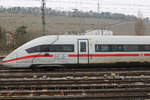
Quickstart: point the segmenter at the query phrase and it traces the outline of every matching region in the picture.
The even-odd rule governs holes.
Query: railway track
[[[11,69],[1,68],[0,71],[0,100],[42,100],[47,100],[51,99],[60,100],[71,100],[69,99],[78,100],[76,99],[83,100],[141,100],[150,99],[150,71],[148,67],[148,69],[142,68],[144,69],[132,69],[120,68],[104,69],[106,68],[98,69],[75,69],[53,70],[42,70],[20,69]]]

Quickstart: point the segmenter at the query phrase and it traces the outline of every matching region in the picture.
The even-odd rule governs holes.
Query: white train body
[[[76,36],[74,35],[62,35],[58,36],[54,35],[55,36],[46,36],[35,39],[23,45],[15,50],[11,53],[5,58],[3,60],[1,63],[5,66],[6,66],[14,68],[28,68],[32,66],[61,65],[80,64],[99,64],[103,63],[103,64],[123,62],[127,63],[130,62],[150,62],[150,36],[103,36],[83,35]]]

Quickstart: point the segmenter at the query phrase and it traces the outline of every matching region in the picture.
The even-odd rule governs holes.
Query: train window
[[[131,52],[146,51],[150,51],[150,45],[142,45],[128,44],[124,44],[120,45],[110,44],[106,45],[96,44],[95,47],[95,52]]]
[[[123,51],[128,52],[132,52],[145,51],[150,51],[150,45],[124,45],[125,50]]]
[[[70,46],[72,45],[68,46],[63,46],[62,48],[64,52],[74,52],[74,46]]]
[[[150,45],[145,45],[144,47],[144,51],[150,51]]]
[[[104,45],[96,44],[95,47],[95,51],[98,52],[123,52],[124,50],[124,46],[122,45],[114,45],[108,44],[110,45]]]
[[[30,53],[44,52],[74,52],[74,45],[72,44],[64,44],[66,45],[62,44],[58,44],[54,45],[41,45],[29,48],[30,49],[26,49],[27,52]]]
[[[40,48],[40,52],[49,52],[49,45],[41,45]]]
[[[86,52],[86,42],[80,42],[80,52]]]
[[[74,52],[74,45],[66,44],[67,45],[61,44],[63,45],[51,45],[50,48],[50,52]]]
[[[124,46],[122,45],[109,45],[110,51],[113,52],[120,52],[124,50]]]
[[[36,47],[32,47],[28,49],[25,50],[29,53],[41,52],[40,51],[40,46],[34,46]]]
[[[100,51],[103,52],[108,52],[109,50],[109,46],[107,45],[103,45],[100,47]]]
[[[131,52],[140,51],[138,49],[138,45],[124,45],[124,52]]]
[[[98,52],[109,52],[110,50],[110,49],[109,45],[95,45],[95,51]]]

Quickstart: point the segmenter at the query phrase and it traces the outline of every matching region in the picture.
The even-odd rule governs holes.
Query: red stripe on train
[[[140,56],[140,54],[69,54],[68,57],[89,57],[87,56],[92,57],[121,57],[134,56]]]
[[[31,56],[26,56],[13,59],[2,61],[0,62],[2,63],[15,61],[19,60],[32,58],[39,57],[53,57],[53,55],[29,55]]]
[[[95,57],[120,57],[133,56],[139,56],[139,54],[93,54],[90,56]]]
[[[140,56],[140,54],[69,54],[68,57],[89,57],[87,56],[92,57],[133,57]],[[29,55],[31,56],[26,56],[13,59],[2,61],[0,63],[10,62],[20,60],[32,58],[39,57],[54,57],[54,55]],[[144,54],[144,56],[150,56],[150,54]]]
[[[150,54],[144,54],[144,56],[150,56]]]

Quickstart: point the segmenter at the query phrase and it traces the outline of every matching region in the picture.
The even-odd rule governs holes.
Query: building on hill
[[[85,32],[84,35],[113,35],[113,31],[107,30],[89,30]]]
[[[99,35],[112,36],[113,35],[113,31],[107,30],[88,30],[86,31],[81,33],[79,32],[69,32],[63,33],[66,35]]]

